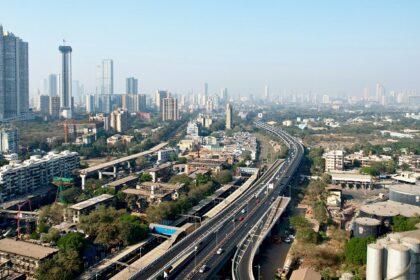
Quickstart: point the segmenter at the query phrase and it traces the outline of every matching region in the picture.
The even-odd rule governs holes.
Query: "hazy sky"
[[[201,90],[203,82],[208,82],[210,92],[219,92],[221,87],[227,87],[232,94],[261,94],[268,83],[272,93],[293,90],[297,92],[308,91],[331,94],[346,93],[361,94],[364,87],[369,86],[373,89],[376,82],[383,83],[387,89],[420,89],[420,1],[355,0],[349,1],[244,1],[203,1],[199,0],[187,1],[174,0],[162,1],[94,1],[0,0],[0,23],[4,28],[29,42],[30,66],[30,89],[42,88],[42,80],[50,73],[60,72],[58,46],[64,37],[73,48],[73,78],[84,83],[88,92],[93,92],[95,81],[95,66],[104,58],[112,58],[114,62],[114,81],[116,93],[125,92],[125,78],[129,76],[139,77],[140,92],[149,93],[159,88],[185,94],[193,88],[196,93]]]

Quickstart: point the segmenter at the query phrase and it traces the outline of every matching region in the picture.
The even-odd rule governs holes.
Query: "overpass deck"
[[[131,155],[113,160],[103,163],[95,165],[91,167],[86,168],[79,171],[81,175],[86,175],[93,172],[108,168],[122,163],[127,161],[134,160],[142,156],[143,156],[154,153],[158,151],[164,147],[168,145],[168,144],[169,143],[165,142],[157,145],[146,151]]]

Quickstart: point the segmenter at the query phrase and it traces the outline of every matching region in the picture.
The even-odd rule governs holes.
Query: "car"
[[[239,221],[243,221],[244,220],[244,216],[240,216],[239,219]]]
[[[246,213],[246,209],[245,208],[241,210],[242,215],[243,214]]]
[[[200,273],[204,273],[205,272],[207,268],[206,264],[204,264],[200,267],[199,271]]]
[[[286,238],[285,238],[284,242],[287,243],[291,243],[291,239],[288,237]]]
[[[221,248],[219,248],[216,253],[218,255],[222,254],[224,250]]]

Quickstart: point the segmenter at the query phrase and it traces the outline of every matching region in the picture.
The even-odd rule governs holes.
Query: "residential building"
[[[105,113],[108,114],[112,111],[111,96],[110,94],[102,94],[98,95],[98,105],[97,103],[98,108],[97,111],[101,113]]]
[[[18,129],[15,127],[5,127],[0,129],[0,149],[1,153],[18,153],[19,147],[19,136]]]
[[[60,116],[60,103],[61,105],[60,98],[61,100],[60,96],[50,96],[49,99],[49,115],[54,118],[59,118]]]
[[[94,113],[95,111],[95,96],[93,95],[87,94],[85,97],[85,104],[86,112],[89,113]]]
[[[129,94],[138,94],[138,79],[137,79],[133,77],[130,77],[126,79],[126,93]]]
[[[198,137],[200,134],[200,129],[197,123],[195,122],[189,122],[187,125],[187,129],[186,134],[189,136]]]
[[[327,172],[337,170],[343,170],[344,168],[344,151],[342,150],[331,150],[331,151],[324,153],[323,157],[325,160],[325,171]]]
[[[110,127],[116,131],[117,132],[124,132],[128,127],[128,116],[127,111],[126,111],[122,109],[115,109],[110,115]]]
[[[123,94],[122,97],[122,108],[126,110],[127,110],[128,113],[135,113],[143,111],[146,109],[146,95],[142,94]]]
[[[174,149],[166,148],[168,149],[159,150],[158,153],[158,162],[159,164],[162,163],[169,161],[170,161],[172,156],[176,156],[177,155],[177,151],[178,150]]]
[[[29,112],[29,82],[28,59],[28,43],[17,37],[13,33],[7,32],[3,32],[3,28],[0,24],[0,121],[5,121],[25,117]]]
[[[50,185],[54,176],[67,177],[72,176],[72,172],[79,167],[79,157],[76,152],[64,151],[60,153],[50,152],[42,157],[38,155],[32,156],[29,159],[22,162],[11,162],[7,165],[2,166],[0,169],[0,183],[2,187],[0,191],[0,201],[6,201],[18,196],[21,195],[29,194],[39,189]]]
[[[161,115],[162,115],[163,105],[163,99],[170,97],[168,91],[158,90],[157,90],[155,94],[155,104],[157,108],[158,108]]]
[[[55,248],[47,247],[31,243],[8,238],[0,239],[0,257],[2,264],[5,263],[14,272],[23,274],[27,277],[23,278],[28,280],[36,279],[35,274],[40,265],[47,260],[53,257],[59,250]],[[12,278],[15,279],[22,279],[20,278]]]
[[[226,129],[229,130],[233,128],[232,123],[233,108],[231,104],[227,104],[226,107]]]
[[[115,201],[115,197],[113,195],[107,194],[104,194],[97,196],[73,205],[69,207],[70,213],[72,217],[72,221],[75,223],[79,223],[81,215],[87,215],[91,212],[99,208],[100,205],[110,206],[114,205]]]
[[[398,162],[400,166],[404,164],[408,164],[411,169],[416,170],[420,169],[420,155],[417,155],[412,154],[408,155],[403,155],[399,156],[398,160],[399,160]]]
[[[42,114],[43,115],[48,115],[49,113],[49,96],[47,95],[40,95],[36,97],[36,110]]]
[[[179,113],[178,109],[177,98],[169,97],[168,98],[164,98],[163,101],[162,106],[163,104],[162,111],[162,121],[174,120],[173,121],[180,119],[179,118]]]
[[[63,45],[58,47],[61,53],[62,57],[61,81],[60,84],[61,87],[60,92],[61,93],[60,100],[60,107],[61,115],[65,118],[72,118],[72,109],[73,111],[72,104],[72,61],[71,57],[72,51],[72,47]]]

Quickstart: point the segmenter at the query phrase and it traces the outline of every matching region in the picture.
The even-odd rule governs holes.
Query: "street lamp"
[[[216,248],[218,244],[218,228],[215,232],[216,238]]]
[[[260,280],[260,265],[256,265],[255,267],[257,267],[258,271],[258,278],[256,279]]]

